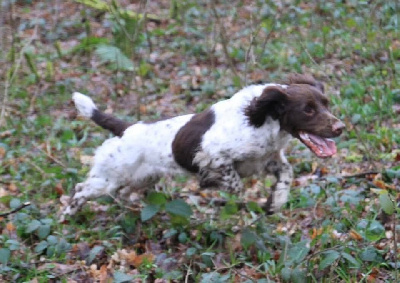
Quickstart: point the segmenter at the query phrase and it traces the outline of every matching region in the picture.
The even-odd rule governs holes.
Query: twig
[[[48,177],[48,174],[46,172],[33,162],[28,159],[25,159],[25,163],[26,162],[31,165],[36,169],[44,176]]]
[[[67,168],[67,166],[61,162],[61,161],[54,157],[50,154],[35,144],[33,144],[35,148],[41,151],[42,152],[49,158],[53,161],[58,164],[64,168]]]
[[[301,46],[304,50],[307,55],[314,65],[318,66],[319,68],[319,65],[314,59],[309,52],[307,48],[300,39],[300,44]]]
[[[396,224],[396,213],[393,213],[392,217],[393,225],[393,234],[394,254],[395,272],[395,282],[399,282],[398,273],[398,262],[397,245],[397,241]]]
[[[380,174],[379,173],[381,172],[375,171],[369,171],[365,172],[362,172],[350,175],[348,175],[340,176],[343,178],[364,178],[368,175]]]
[[[251,281],[252,282],[256,282],[255,279],[251,278],[251,277],[239,272],[235,269],[232,269],[233,272],[239,276]]]
[[[189,277],[192,273],[191,272],[191,268],[192,262],[191,260],[188,268],[187,271],[185,278],[185,283],[188,283],[189,281]]]
[[[127,206],[123,204],[116,198],[111,194],[109,192],[107,195],[109,196],[120,206],[130,210],[134,212],[137,212],[138,210],[132,207]]]
[[[256,60],[257,62],[260,61],[261,57],[263,54],[267,44],[272,35],[274,31],[276,26],[277,20],[280,16],[281,15],[281,11],[278,11],[278,12],[275,16],[273,23],[273,24],[270,31],[269,32],[266,36],[262,45],[261,51],[262,52],[258,54],[260,55],[256,57]]]
[[[14,65],[15,67],[10,78],[6,72],[6,77],[3,97],[2,106],[0,113],[0,126],[3,126],[5,122],[4,121],[6,106],[8,101],[9,89],[16,76],[21,65],[21,63],[24,57],[25,49],[29,47],[34,39],[37,35],[38,26],[37,24],[34,28],[33,34],[22,48],[20,52],[19,57],[17,61]]]
[[[32,204],[30,202],[26,202],[22,204],[18,207],[8,212],[4,213],[0,213],[0,217],[6,217],[21,210],[22,209]]]
[[[235,76],[239,78],[240,84],[242,84],[241,79],[241,78],[235,67],[232,59],[229,54],[228,47],[227,49],[228,41],[226,37],[226,31],[224,26],[221,22],[215,6],[215,2],[210,0],[211,4],[211,9],[213,13],[217,23],[220,29],[221,43],[222,43],[223,51],[229,66],[233,72]]]
[[[245,57],[245,69],[244,73],[245,79],[245,85],[247,85],[247,79],[248,63],[251,50],[256,37],[256,35],[259,31],[259,29],[258,28],[257,32],[253,32],[251,33],[251,37],[248,49],[247,49]]]

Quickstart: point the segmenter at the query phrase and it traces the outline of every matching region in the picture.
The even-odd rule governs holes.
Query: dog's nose
[[[335,135],[339,136],[342,132],[342,131],[345,127],[345,125],[342,121],[338,120],[333,124],[332,128],[332,132],[333,131]]]

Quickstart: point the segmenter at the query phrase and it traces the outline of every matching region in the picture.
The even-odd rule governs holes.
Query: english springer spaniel
[[[117,118],[100,111],[89,97],[77,92],[73,93],[73,99],[79,112],[99,125],[117,135],[105,141],[96,151],[93,165],[85,182],[77,184],[68,205],[63,209],[62,216],[75,214],[87,200],[108,194],[116,194],[124,198],[136,190],[153,185],[165,174],[173,174],[190,173],[197,174],[202,188],[216,188],[236,192],[244,188],[241,178],[256,175],[274,174],[277,180],[265,206],[267,214],[276,212],[287,200],[293,177],[292,169],[284,155],[285,147],[293,137],[297,138],[319,157],[325,158],[333,155],[337,152],[335,142],[329,138],[340,136],[345,125],[329,111],[327,98],[322,84],[309,75],[294,74],[289,76],[286,84],[269,84],[251,85],[238,92],[229,99],[215,103],[205,112],[180,116],[152,123],[139,122],[132,125]]]

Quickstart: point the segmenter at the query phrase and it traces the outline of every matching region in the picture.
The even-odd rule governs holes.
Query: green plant
[[[165,195],[161,193],[153,192],[147,196],[146,201],[148,204],[142,209],[141,214],[141,220],[145,222],[149,220],[155,216],[158,212],[165,211],[171,218],[171,223],[178,225],[184,225],[189,223],[189,219],[192,214],[192,210],[190,206],[180,199],[168,201]]]

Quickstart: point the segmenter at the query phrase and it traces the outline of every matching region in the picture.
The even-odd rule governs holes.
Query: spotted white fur
[[[260,96],[265,88],[269,86],[279,86],[286,89],[286,85],[268,84],[254,85],[245,88],[237,93],[230,99],[216,103],[211,108],[215,116],[215,122],[203,136],[199,149],[193,161],[200,169],[200,179],[210,177],[210,174],[218,174],[216,169],[220,168],[223,175],[223,186],[234,190],[243,188],[240,177],[269,173],[275,174],[278,180],[271,199],[272,203],[270,210],[276,211],[287,201],[292,175],[292,171],[283,154],[283,150],[291,138],[290,134],[280,130],[279,122],[270,118],[260,127],[251,127],[243,109],[254,98]],[[69,205],[63,210],[62,215],[73,215],[87,200],[107,194],[117,194],[119,190],[125,194],[150,185],[166,174],[179,174],[188,173],[175,162],[171,146],[178,131],[191,119],[194,115],[185,115],[153,123],[137,123],[126,129],[122,137],[114,137],[106,140],[96,151],[93,165],[86,181],[77,185]],[[76,106],[81,114],[90,118],[96,106],[90,98],[80,93],[75,92],[73,96]],[[270,162],[274,163],[271,168]]]

